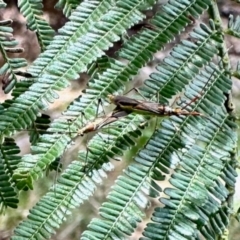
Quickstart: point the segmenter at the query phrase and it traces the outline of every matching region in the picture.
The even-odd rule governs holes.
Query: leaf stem
[[[231,78],[231,66],[229,57],[228,53],[228,49],[224,40],[223,22],[222,21],[217,3],[217,1],[216,0],[212,0],[212,4],[209,8],[209,12],[208,10],[210,16],[213,20],[215,24],[216,29],[218,30],[221,36],[222,40],[222,44],[220,44],[219,49],[219,56],[221,57],[222,61],[223,68],[225,69],[227,77]],[[229,93],[225,93],[226,98],[227,98],[225,102],[225,107],[228,113],[231,115],[234,109],[234,108],[232,100],[232,95],[230,91]]]

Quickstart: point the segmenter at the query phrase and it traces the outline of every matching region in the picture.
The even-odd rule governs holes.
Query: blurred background
[[[98,216],[98,209],[106,199],[106,196],[112,183],[120,173],[124,167],[128,164],[141,146],[145,143],[147,138],[151,135],[154,130],[154,124],[153,124],[145,130],[143,135],[135,147],[126,152],[122,162],[115,162],[115,169],[98,189],[94,196],[87,202],[77,209],[69,216],[67,221],[52,239],[56,239],[60,240],[67,239],[79,239],[80,234],[85,230],[87,225],[92,218]],[[20,199],[21,203],[17,210],[7,210],[4,216],[0,215],[0,240],[4,240],[9,239],[15,226],[28,215],[28,209],[35,205],[39,198],[44,195],[56,179],[56,172],[52,172],[48,177],[40,179],[35,185],[34,191],[22,192]],[[24,57],[30,64],[40,55],[40,50],[35,33],[27,29],[26,25],[26,21],[20,12],[17,6],[17,1],[12,0],[3,2],[7,3],[7,8],[0,10],[0,19],[13,19],[12,26],[14,30],[13,35],[18,42],[20,47],[24,48],[24,52],[20,54],[14,54],[14,57]],[[63,91],[59,92],[59,98],[54,103],[50,105],[48,111],[43,113],[50,115],[51,119],[57,118],[66,108],[71,101],[81,95],[82,91],[86,86],[89,75],[82,73],[78,80],[70,81],[70,86]],[[172,43],[167,45],[166,49],[155,54],[153,60],[139,72],[138,76],[136,76],[133,82],[133,86],[140,86],[154,70],[156,64],[160,63],[165,56],[167,56],[171,48],[182,39],[187,39],[189,31],[201,21],[206,21],[203,16],[202,20],[197,20],[179,37]],[[44,0],[44,17],[50,24],[52,28],[56,31],[64,25],[67,19],[60,10],[56,10],[54,7],[58,0]],[[60,159],[64,167],[77,158],[77,151],[85,147],[86,143],[90,137],[76,139],[75,143]],[[235,16],[239,15],[240,11],[240,5],[231,1],[218,1],[225,28],[227,27],[228,17],[231,13]],[[240,40],[232,37],[226,37],[227,47],[231,47],[229,52],[232,68],[235,69],[239,60],[240,46]],[[30,150],[29,138],[27,134],[23,132],[16,136],[17,143],[21,150],[21,155],[28,153]],[[233,79],[233,85],[232,92],[237,116],[240,115],[240,106],[239,102],[240,96],[240,83],[238,79]],[[240,230],[239,223],[233,219],[230,229],[230,239],[240,239]],[[129,238],[130,240],[137,239],[142,235],[140,234],[145,226],[144,220],[138,227],[137,231]],[[235,197],[236,199],[236,208],[240,206],[240,179],[238,178]],[[108,56],[113,56],[113,53],[121,46],[122,42],[118,41],[108,52]],[[158,199],[151,201],[151,206],[147,212],[146,220],[148,219],[153,208],[159,204]],[[152,16],[165,1],[159,1],[159,5],[146,13],[148,18]],[[0,101],[3,102],[7,99],[11,99],[11,93],[5,94],[0,88]],[[142,25],[140,24],[127,31],[129,35],[134,34],[141,29]],[[0,57],[0,67],[5,63]]]

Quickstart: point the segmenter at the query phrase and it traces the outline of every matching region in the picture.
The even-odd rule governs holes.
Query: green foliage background
[[[5,91],[12,91],[13,99],[4,102],[1,107],[1,125],[0,199],[2,211],[19,206],[19,195],[36,187],[36,179],[42,187],[46,170],[63,155],[72,139],[77,136],[77,130],[95,119],[99,99],[103,100],[104,105],[108,108],[107,94],[123,94],[126,87],[138,73],[153,57],[155,53],[172,43],[171,53],[159,64],[140,89],[145,98],[154,101],[166,104],[179,93],[181,95],[176,105],[183,107],[194,98],[198,99],[186,108],[190,111],[198,111],[210,116],[211,121],[207,118],[188,116],[184,117],[172,116],[158,123],[152,134],[149,118],[131,114],[93,136],[88,144],[89,151],[79,151],[77,159],[71,162],[58,177],[56,181],[31,210],[29,214],[15,229],[11,239],[49,239],[72,212],[85,202],[91,202],[91,196],[102,190],[99,184],[115,169],[111,159],[121,158],[124,153],[138,142],[138,151],[133,162],[129,164],[115,182],[99,210],[99,217],[92,219],[84,232],[79,231],[82,239],[126,239],[137,229],[137,224],[145,219],[148,223],[146,228],[140,231],[144,239],[198,239],[202,236],[206,239],[223,239],[228,235],[227,231],[232,214],[231,210],[233,206],[232,196],[235,188],[236,170],[236,125],[233,120],[230,90],[232,85],[231,76],[238,76],[239,69],[232,70],[224,37],[228,34],[239,38],[239,18],[230,17],[228,28],[223,30],[217,2],[209,0],[180,1],[171,1],[158,8],[155,0],[83,1],[58,1],[57,6],[69,20],[59,29],[53,38],[54,31],[44,19],[41,1],[18,1],[20,11],[27,21],[28,28],[36,34],[42,53],[26,70],[34,76],[17,82],[17,70],[27,64],[25,59],[13,57],[8,54],[18,50],[16,41],[9,36],[12,32],[9,21],[0,21],[0,47],[4,62],[0,70],[2,75],[8,75],[8,84]],[[46,133],[40,136],[38,131],[31,133],[31,153],[19,157],[19,149],[11,137],[18,131],[38,126],[38,122],[46,124],[45,119],[39,114],[58,98],[58,91],[68,88],[70,80],[75,80],[85,71],[90,77],[85,92],[69,104],[63,118],[59,117],[50,123]],[[146,18],[146,11],[153,7],[157,10],[140,29],[138,24]],[[191,28],[188,35],[178,45],[173,42],[187,27]],[[145,218],[151,199],[155,199],[156,208]],[[194,19],[201,18],[205,12],[208,16],[207,23],[194,23]],[[133,27],[137,27],[133,35],[127,36],[125,31]],[[117,50],[116,43],[122,40],[121,46]],[[88,218],[82,214],[82,223]],[[22,196],[20,203],[28,200]],[[7,7],[0,0],[0,7]],[[167,178],[170,187],[165,187]],[[26,209],[30,208],[26,202]]]

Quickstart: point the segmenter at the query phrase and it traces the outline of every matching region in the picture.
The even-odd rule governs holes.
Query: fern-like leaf
[[[195,43],[185,41],[173,50],[170,57],[166,58],[156,74],[151,75],[151,79],[146,82],[146,86],[140,90],[152,100],[157,92],[163,93],[163,102],[182,90],[184,86],[190,82],[185,91],[185,95],[180,99],[179,104],[190,111],[199,111],[205,114],[207,118],[190,116],[182,117],[173,117],[169,120],[163,121],[161,129],[156,132],[135,160],[137,163],[131,165],[122,177],[121,176],[100,211],[101,219],[94,219],[90,224],[88,229],[83,235],[82,239],[95,239],[124,238],[132,233],[143,216],[143,209],[148,203],[145,194],[156,198],[162,190],[155,181],[162,180],[171,167],[173,157],[179,163],[175,172],[171,177],[170,181],[174,187],[164,190],[170,199],[160,198],[165,207],[156,209],[153,215],[152,221],[145,230],[144,234],[148,239],[175,238],[185,239],[193,236],[197,238],[200,234],[196,229],[196,223],[204,229],[208,223],[210,227],[224,228],[225,221],[215,222],[219,219],[217,214],[221,211],[221,202],[225,201],[229,193],[227,189],[218,179],[224,180],[230,186],[234,185],[235,172],[224,164],[230,160],[229,152],[233,150],[236,138],[231,129],[234,125],[228,118],[227,113],[222,108],[225,98],[224,93],[229,91],[231,84],[224,71],[213,64],[209,64],[199,75],[199,71],[213,59],[218,47],[222,42],[220,34],[215,28],[212,21],[209,28],[202,24],[191,33]],[[124,45],[119,55],[130,62],[125,64],[113,59],[109,59],[108,65],[101,74],[93,76],[85,95],[73,102],[65,114],[73,119],[69,131],[74,131],[85,123],[79,113],[84,112],[88,121],[94,118],[97,99],[122,88],[124,82],[128,81],[156,50],[158,41],[163,44],[173,37],[168,30],[175,24],[173,20],[176,16],[172,14],[170,18],[171,23],[158,26],[160,31],[144,30]],[[36,217],[40,212],[44,204],[35,207],[35,212],[16,230],[16,236],[35,236],[39,234],[43,237],[49,237],[55,227],[53,221],[45,221],[56,217],[55,212],[60,213],[58,220],[61,224],[65,214],[57,209],[68,209],[64,196],[66,195],[71,208],[77,206],[81,203],[76,200],[75,194],[80,187],[86,199],[92,192],[85,194],[86,189],[84,177],[92,177],[91,173],[102,171],[102,165],[108,162],[109,158],[122,153],[123,149],[130,146],[134,143],[132,137],[138,136],[137,125],[135,122],[133,132],[124,125],[126,133],[123,137],[122,132],[114,127],[110,128],[106,135],[96,136],[89,144],[89,150],[86,167],[82,163],[86,158],[86,153],[80,154],[79,175],[74,181],[67,173],[63,184],[69,187],[66,192],[61,190],[61,185],[56,186],[61,193],[57,197],[59,205],[51,207],[42,219]],[[24,162],[15,175],[20,188],[27,186],[31,187],[33,180],[39,177],[44,169],[53,161],[55,157],[62,153],[71,137],[64,135],[50,134],[42,137],[36,146],[32,148],[34,154],[23,157]],[[69,127],[63,119],[54,122],[49,130],[52,129],[57,133],[60,129],[67,132]],[[195,16],[208,5],[199,8],[200,1],[187,10],[186,15],[190,12]],[[166,6],[164,13],[177,12],[177,1]],[[183,28],[190,20],[184,15],[182,23]],[[110,141],[105,144],[98,144],[109,137]],[[188,106],[182,103],[188,103],[193,99],[198,99]],[[166,37],[162,40],[157,37],[164,33]],[[67,51],[71,52],[77,44],[72,46]],[[130,115],[126,120],[137,119]],[[34,225],[34,229],[29,228],[29,224]],[[47,233],[41,226],[48,228]],[[146,54],[140,55],[147,48]],[[216,214],[216,218],[210,218]]]
[[[71,214],[68,208],[75,208],[82,204],[85,199],[92,195],[96,187],[96,183],[101,183],[103,177],[107,177],[106,173],[113,170],[113,165],[109,163],[109,159],[113,154],[121,155],[125,147],[121,147],[127,144],[128,147],[134,145],[133,139],[138,137],[142,132],[135,128],[135,121],[140,121],[142,117],[136,116],[129,116],[128,119],[121,120],[121,127],[120,129],[113,125],[107,132],[106,137],[101,133],[101,137],[97,135],[89,142],[89,151],[87,161],[88,164],[85,166],[86,162],[84,162],[86,156],[86,152],[79,152],[79,160],[72,162],[58,180],[58,182],[44,198],[33,209],[27,220],[20,224],[16,230],[13,238],[30,236],[34,238],[37,235],[42,235],[47,233],[41,226],[46,226],[48,230],[47,236],[50,236],[54,228],[58,228],[61,223],[65,220],[65,215]],[[33,216],[41,212],[48,204],[50,198],[53,199],[56,204],[49,206],[43,218],[39,219],[34,219]],[[109,142],[107,150],[104,145],[96,144],[104,138],[108,141],[112,141],[110,145]],[[130,132],[131,138],[128,139],[124,134]],[[24,227],[25,232],[20,232],[18,231]],[[36,227],[28,229],[29,224]],[[99,155],[94,155],[97,151]],[[68,187],[63,187],[66,183]],[[109,155],[105,155],[107,151]],[[57,226],[56,223],[56,218],[57,220]]]
[[[17,164],[19,164],[21,157],[16,155],[20,153],[20,152],[19,148],[18,148],[13,139],[7,138],[6,138],[1,146],[0,151],[0,183],[0,211],[2,212],[5,208],[9,207],[13,208],[17,208],[18,200],[17,192],[16,192],[15,188],[15,184],[12,178],[13,172],[17,167]]]
[[[229,15],[228,27],[227,32],[229,34],[238,38],[240,38],[240,17],[238,16],[234,19],[233,15]]]
[[[195,28],[190,35],[191,41],[184,40],[172,50],[170,56],[164,59],[140,90],[143,95],[153,101],[161,94],[160,102],[166,103],[176,94],[182,95],[176,105],[185,110],[202,112],[202,116],[173,116],[163,122],[137,156],[135,160],[119,178],[99,212],[100,218],[92,220],[87,229],[82,235],[82,239],[125,239],[130,236],[144,216],[144,211],[148,203],[148,197],[159,197],[162,190],[160,183],[170,171],[174,170],[169,180],[172,186],[163,190],[166,196],[159,199],[164,206],[155,209],[150,222],[145,230],[143,239],[199,239],[203,236],[209,239],[214,239],[225,234],[229,218],[228,205],[230,190],[234,187],[236,175],[232,162],[232,154],[236,143],[235,126],[224,107],[226,96],[231,87],[231,82],[223,68],[212,63],[220,50],[220,56],[224,45],[221,31],[211,19],[208,27],[203,24]],[[104,57],[105,53],[126,29],[144,18],[142,13],[153,1],[102,1],[83,1],[74,11],[69,4],[73,1],[61,0],[57,4],[64,8],[65,14],[70,16],[70,21],[60,31],[60,35],[56,36],[45,52],[36,60],[30,69],[31,74],[38,77],[33,85],[23,83],[19,84],[19,90],[14,91],[16,99],[7,102],[7,110],[2,114],[1,135],[12,135],[12,128],[24,128],[32,124],[36,119],[38,112],[57,97],[55,91],[66,87],[69,79],[76,79],[79,74],[100,61],[101,67],[88,72],[92,77],[84,94],[72,102],[65,114],[71,123],[61,117],[53,122],[47,132],[37,140],[30,154],[23,157],[19,166],[15,171],[13,180],[19,189],[33,188],[33,181],[43,175],[43,171],[49,168],[65,150],[67,145],[76,134],[69,135],[69,131],[74,132],[94,120],[99,99],[104,99],[108,94],[121,93],[127,83],[152,57],[155,52],[163,47],[183,31],[193,17],[199,17],[212,1],[170,1],[151,20],[151,28],[144,29],[128,39],[116,55],[125,61]],[[149,119],[130,113],[126,118],[121,119],[92,138],[88,145],[88,151],[80,151],[78,160],[69,165],[60,177],[58,181],[30,212],[29,216],[16,229],[13,239],[45,239],[50,237],[66,218],[70,210],[79,206],[95,192],[96,184],[102,180],[112,168],[109,160],[123,154],[125,150],[134,145],[141,132],[142,122]]]
[[[30,30],[35,31],[42,51],[45,51],[46,48],[50,43],[53,37],[54,33],[54,31],[50,26],[43,18],[42,16],[43,14],[42,10],[43,6],[42,1],[28,0],[19,0],[18,3],[20,10],[24,17],[26,17],[28,23],[27,23]]]
[[[115,191],[108,196],[118,195],[118,199],[122,200],[118,194],[122,195],[122,199],[128,193],[126,200],[122,205],[126,208],[133,204],[140,203],[142,199],[134,200],[138,193],[138,189],[144,188],[145,184],[149,187],[144,189],[150,189],[154,192],[153,195],[154,197],[160,189],[154,190],[151,186],[151,179],[158,181],[162,179],[162,177],[170,167],[173,152],[186,146],[191,146],[198,135],[201,135],[201,129],[205,121],[203,120],[202,124],[194,124],[195,120],[191,117],[182,118],[176,117],[172,117],[171,120],[164,121],[162,125],[163,128],[156,132],[153,137],[148,143],[145,148],[141,151],[136,159],[137,165],[130,166],[126,176],[120,185],[124,184],[124,188],[120,193],[117,187]],[[194,86],[203,86],[210,80],[209,86],[206,93],[190,111],[198,109],[206,109],[206,104],[208,107],[208,98],[217,92],[219,95],[218,86],[225,86],[223,90],[227,91],[230,87],[230,82],[225,78],[224,73],[219,71],[216,66],[213,65],[206,68],[186,90],[188,98],[191,99],[198,93],[199,89]],[[125,232],[123,229],[127,228],[134,220],[133,214],[130,210],[131,215],[126,217],[124,222],[119,226],[117,226],[115,220],[122,218],[121,213],[126,214],[126,212],[120,210],[114,215],[114,219],[103,207],[99,214],[105,218],[101,220],[94,220],[90,223],[88,232],[83,234],[83,239],[90,239],[97,235],[102,239],[112,237],[117,234],[122,237]],[[220,106],[224,100],[223,94],[221,97],[218,96],[219,101],[215,102],[216,106]],[[114,209],[120,204],[109,201]],[[218,130],[216,132],[220,134],[219,125],[214,125]],[[190,125],[195,125],[195,130],[189,129]],[[196,155],[196,151],[192,151],[195,154],[193,159],[200,158]],[[171,203],[169,200],[169,205],[175,207],[175,202]],[[214,106],[206,112],[213,112]],[[195,199],[203,203],[205,200]],[[204,153],[204,149],[202,149],[199,154]],[[140,210],[138,205],[136,213]],[[151,235],[150,239],[157,236]],[[130,182],[127,186],[124,182]],[[131,235],[131,231],[126,233]],[[209,79],[213,73],[212,79]],[[134,185],[134,189],[132,189],[132,184]],[[104,225],[104,229],[100,227]],[[98,233],[96,233],[96,229],[98,229]],[[197,182],[195,187],[198,187]]]
[[[59,0],[55,6],[58,9],[63,9],[63,14],[67,17],[69,17],[71,15],[72,11],[74,11],[78,5],[79,5],[81,1],[77,0]]]
[[[19,128],[22,127],[22,128],[26,127],[29,123],[22,121],[25,117],[29,119],[29,114],[34,119],[36,115],[36,114],[42,106],[40,102],[38,104],[36,103],[33,105],[34,98],[38,101],[37,99],[39,95],[41,98],[45,95],[47,100],[52,102],[55,97],[56,99],[56,95],[52,90],[52,88],[56,90],[58,90],[67,84],[66,79],[68,72],[75,72],[76,75],[77,73],[76,71],[82,71],[85,69],[86,65],[82,62],[82,64],[78,65],[78,61],[74,61],[74,63],[66,72],[65,70],[65,66],[61,71],[63,75],[60,77],[57,75],[61,74],[60,72],[55,75],[51,75],[51,80],[47,78],[46,74],[42,78],[39,83],[41,85],[43,80],[45,87],[39,87],[38,83],[34,83],[31,88],[31,90],[34,90],[34,94],[31,97],[31,101],[26,102],[24,95],[28,93],[26,93],[21,95],[21,96],[18,100],[17,98],[15,102],[19,108],[19,106],[17,103],[19,100],[22,104],[23,99],[21,98],[24,97],[24,104],[19,111],[24,112],[24,117],[22,114],[21,116],[21,122],[22,126],[18,126],[21,125],[16,121],[16,117],[13,124]],[[34,172],[34,178],[36,178],[40,172],[38,171],[37,170],[38,174],[37,175],[34,169],[36,167],[42,166],[39,168],[44,168],[45,169],[50,163],[50,162],[54,160],[54,159],[49,158],[49,156],[55,156],[57,152],[59,154],[63,153],[64,147],[70,140],[69,136],[67,136],[61,135],[61,139],[57,140],[56,139],[59,138],[55,135],[52,135],[55,139],[54,141],[50,140],[52,138],[51,137],[45,138],[43,139],[44,143],[47,139],[49,139],[52,145],[53,141],[55,146],[56,147],[50,148],[52,153],[48,154],[47,153],[48,157],[41,154],[40,155],[33,158],[29,156],[26,160],[29,164],[27,164],[29,169],[30,165],[31,167]],[[113,16],[112,20],[113,22],[117,23],[117,25],[121,23],[120,22],[124,25],[120,28],[115,31],[119,31],[119,35],[124,30],[123,26],[125,25],[123,23],[125,20],[126,24],[131,24],[131,20],[130,20],[126,18],[126,14],[128,12],[130,15],[135,16],[133,21],[137,21],[140,19],[137,15],[143,16],[137,11],[134,10],[142,4],[138,2],[136,4],[136,2],[130,6],[133,8],[127,9],[126,8],[127,12],[126,12],[124,7],[123,5],[122,11],[123,12],[119,11],[119,7],[115,7],[111,12],[110,10],[103,20],[103,22],[105,18],[106,22],[109,16]],[[89,46],[88,45],[86,49],[82,48],[84,44],[88,43],[84,40],[81,49],[77,49],[81,51],[83,50],[85,51],[87,55],[81,54],[79,60],[80,61],[82,61],[86,56],[88,59],[87,54],[91,59],[93,55],[94,56],[97,57],[96,53],[102,46],[104,50],[106,46],[104,43],[104,47],[101,43],[98,47],[98,44],[94,44],[94,42],[91,42]],[[16,173],[16,179],[20,179],[22,174],[23,177],[24,175],[24,179],[27,179],[27,183],[28,183],[30,188],[32,186],[31,183],[33,179],[33,175],[31,173],[28,177],[25,175],[28,171],[27,169],[23,170],[20,166],[18,173]],[[104,41],[106,40],[110,45],[110,39],[108,40],[107,41],[108,35],[104,35],[105,40],[103,39],[100,37],[103,32],[99,32],[99,28],[97,31],[96,27],[97,32],[101,33],[100,35],[96,34],[94,38],[97,42],[99,37],[99,43],[103,41],[103,42],[107,43]],[[76,132],[77,126],[78,128],[81,124],[82,117],[80,115],[78,119],[77,119],[80,124],[71,127],[75,129],[70,129],[71,132]],[[62,126],[60,132],[66,131],[68,128],[68,123],[66,122],[65,121],[63,129]],[[41,145],[41,147],[37,147],[34,149],[38,149],[38,153],[42,152],[42,154],[44,149]],[[94,48],[97,51],[89,55],[88,49],[90,46],[91,52]],[[38,157],[42,156],[43,161],[36,161]],[[2,129],[8,126],[5,125],[12,125],[7,122],[2,127]],[[92,34],[87,32],[86,36],[90,36]],[[109,31],[109,36],[113,33],[113,31]],[[47,71],[52,71],[50,66]],[[78,116],[81,111],[79,108],[78,110]],[[17,186],[22,186],[26,184],[21,184]],[[119,20],[122,16],[123,19],[121,21]],[[63,62],[59,63],[58,67],[62,64],[62,63]],[[42,145],[47,146],[46,142]],[[50,87],[49,91],[47,90],[48,86]],[[59,129],[59,126],[55,125],[58,129]],[[112,28],[110,26],[115,26],[113,25],[109,25],[110,28]],[[96,46],[92,49],[91,46]],[[113,14],[117,12],[120,14]],[[105,29],[104,32],[109,30]],[[44,164],[40,163],[44,161]],[[85,67],[80,70],[83,66]],[[73,121],[74,124],[71,125],[77,124],[74,122]],[[37,166],[35,163],[38,162]],[[117,36],[115,32],[114,34],[116,36]],[[50,81],[52,83],[49,85]],[[14,106],[16,104],[13,104],[13,108]],[[29,106],[30,103],[32,107]],[[27,166],[24,163],[25,167],[24,168]],[[34,106],[34,109],[31,108]],[[58,133],[60,131],[58,130],[57,130]],[[56,129],[55,127],[52,128]],[[64,56],[63,54],[62,57]],[[26,109],[27,111],[24,110]]]
[[[8,53],[16,53],[21,52],[24,50],[21,48],[17,47],[18,43],[15,39],[14,39],[12,34],[13,30],[10,26],[12,24],[12,20],[2,20],[4,21],[0,21],[0,51],[5,63],[4,64],[0,69],[0,75],[2,75],[3,81],[3,89],[5,93],[9,93],[17,82],[17,77],[15,73],[15,71],[19,68],[27,66],[27,61],[23,58],[12,58],[12,59],[8,57]]]
[[[112,170],[113,166],[109,164],[105,164],[102,168],[97,171],[93,171],[90,177],[85,174],[83,165],[78,161],[73,161],[68,167],[68,168],[61,176],[58,180],[58,183],[52,187],[48,193],[42,199],[30,212],[30,214],[27,219],[20,224],[15,230],[15,234],[12,239],[26,238],[30,239],[31,238],[45,239],[49,238],[54,231],[55,228],[59,228],[60,224],[65,220],[66,220],[65,215],[69,215],[71,213],[69,209],[75,208],[84,202],[88,197],[92,195],[96,187],[96,184],[102,183],[102,178],[106,176],[106,171]],[[48,203],[52,202],[52,204]]]
[[[137,48],[129,49],[127,44],[125,53],[129,53],[124,57],[129,60],[129,64],[126,65],[118,61],[114,61],[110,63],[110,68],[105,71],[98,79],[94,79],[89,85],[94,90],[86,90],[86,95],[80,98],[80,101],[76,100],[69,108],[69,109],[65,114],[72,118],[76,119],[70,124],[61,120],[53,123],[51,129],[56,132],[66,132],[67,135],[60,134],[60,138],[56,135],[49,135],[44,137],[39,144],[39,147],[32,148],[34,154],[39,154],[34,156],[30,155],[25,157],[23,162],[28,162],[28,164],[23,166],[23,168],[20,166],[16,174],[16,178],[20,181],[19,186],[24,186],[28,183],[31,188],[33,177],[35,178],[40,174],[39,169],[45,169],[50,163],[52,161],[62,153],[66,145],[70,140],[68,133],[70,128],[70,132],[76,132],[77,128],[83,125],[82,116],[80,113],[84,112],[85,117],[88,119],[92,119],[95,115],[97,107],[97,103],[98,99],[103,97],[110,93],[117,91],[121,88],[119,78],[123,82],[127,81],[131,75],[137,73],[137,69],[148,61],[150,57],[150,51],[155,52],[158,48],[157,43],[161,43],[169,40],[168,38],[164,37],[168,29],[164,27],[162,32],[157,33],[149,30],[148,29],[140,34],[140,38],[134,37],[133,39],[133,43]],[[182,25],[182,29],[189,21],[189,19],[183,16],[182,13],[183,7],[179,12],[180,18],[183,18]],[[168,20],[171,24],[167,27],[171,28],[171,26],[175,24],[174,19],[178,17],[174,16]],[[54,83],[57,84],[57,82],[66,77],[54,77]],[[161,21],[161,13],[155,17]],[[199,6],[197,2],[196,5],[192,5],[192,7],[198,8]],[[146,49],[146,54],[142,55],[144,53],[143,49]],[[69,69],[67,69],[64,74],[66,75]],[[47,149],[41,146],[48,146]],[[121,58],[125,56],[120,54]],[[203,12],[205,8],[201,8]],[[167,14],[163,13],[164,17]],[[77,61],[73,64],[76,65]],[[208,7],[205,4],[204,7]],[[142,41],[138,41],[139,38]],[[52,98],[50,95],[48,98]]]
[[[153,223],[149,224],[144,233],[145,239],[162,239],[166,237],[173,238],[181,238],[186,237],[187,239],[191,236],[198,236],[195,223],[199,221],[204,225],[208,220],[208,218],[220,208],[220,204],[215,201],[211,200],[210,194],[213,194],[215,198],[224,201],[228,195],[225,188],[226,194],[223,195],[224,189],[218,191],[214,184],[218,183],[218,179],[222,174],[225,163],[230,161],[229,151],[232,151],[235,146],[236,137],[228,127],[235,126],[228,118],[225,112],[219,107],[216,108],[210,107],[209,101],[214,102],[211,98],[215,96],[216,106],[220,106],[224,99],[222,92],[228,91],[231,83],[224,76],[219,75],[215,80],[213,88],[214,92],[207,94],[202,104],[198,108],[214,116],[214,121],[217,125],[210,121],[206,132],[202,132],[196,131],[197,124],[193,132],[187,125],[182,131],[180,141],[190,146],[188,152],[181,156],[179,171],[173,174],[170,180],[175,189],[166,189],[165,192],[171,199],[161,198],[161,202],[166,206],[163,208],[157,208],[152,216]],[[194,215],[189,213],[193,210],[193,206],[199,208]],[[192,148],[191,138],[196,138],[195,144]],[[209,211],[200,212],[206,209],[207,204],[210,204]],[[206,72],[202,73],[206,76],[211,76]],[[198,78],[197,81],[202,80],[202,78]],[[190,93],[189,98],[193,97]],[[162,157],[164,160],[168,157]],[[194,86],[200,85],[195,83]],[[214,185],[214,192],[212,189]],[[190,87],[191,91],[194,90]],[[178,129],[180,127],[176,125]],[[201,217],[204,215],[204,219]]]

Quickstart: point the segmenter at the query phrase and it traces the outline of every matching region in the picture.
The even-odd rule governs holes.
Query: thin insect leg
[[[182,110],[186,109],[186,108],[192,104],[194,102],[200,98],[203,94],[208,84],[211,79],[211,77],[213,73],[212,73],[210,77],[207,82],[206,82],[204,86],[198,95],[199,96],[197,96],[190,100],[190,102],[185,104],[186,105],[182,107]]]
[[[170,117],[169,120],[175,129],[176,132],[179,132],[180,129],[178,129],[180,128],[176,126],[176,125]]]
[[[90,150],[88,147],[88,141],[87,139],[86,148],[86,155],[85,160],[83,164],[83,172],[86,172],[86,168],[88,164],[88,154]]]
[[[175,98],[170,106],[172,109],[173,107],[176,103],[178,100],[179,98],[180,100],[180,96],[176,96],[176,98]]]
[[[85,159],[83,165],[83,172],[86,172],[87,166],[89,165],[88,158],[89,157],[89,153],[91,150],[88,146],[89,141],[88,137],[90,136],[87,136],[86,145],[86,152]]]
[[[106,125],[110,124],[110,123],[118,120],[118,118],[128,115],[127,114],[125,111],[113,111],[112,114],[109,115],[104,118],[99,118],[91,123],[91,124],[84,129],[82,129],[82,134],[84,134],[90,131],[95,131],[100,129]],[[87,152],[85,161],[87,166],[88,163],[88,152],[89,148],[87,148]],[[106,142],[105,141],[100,134],[98,134],[104,142]],[[99,119],[101,120],[99,123]],[[100,101],[99,103],[101,103]]]
[[[58,173],[61,172],[62,164],[62,158],[67,149],[68,145],[68,144],[67,144],[64,149],[61,157],[60,158],[59,162],[58,163],[55,176],[54,181],[54,185],[55,187],[57,183]],[[70,128],[70,121],[72,120],[68,119],[67,120],[68,123],[69,137],[72,138]],[[69,144],[70,144],[71,144],[72,140],[71,140]],[[55,190],[54,188],[54,193],[56,194]]]
[[[87,133],[96,131],[113,122],[117,121],[119,117],[127,116],[126,115],[127,113],[123,111],[116,111],[111,114],[107,116],[104,119],[103,117],[99,118],[92,122],[91,122],[84,127],[78,131],[78,135],[80,135],[82,136]],[[88,163],[88,151],[87,152],[87,153],[85,161],[86,162],[85,165],[89,164]],[[99,135],[100,137],[102,136],[100,135]],[[88,148],[86,149],[89,150]]]
[[[89,140],[87,140],[86,147],[86,152],[85,159],[83,165],[83,172],[86,172],[86,170],[90,162],[88,160],[89,156],[89,152],[92,150],[88,147]],[[98,136],[100,136],[102,138],[99,134]]]
[[[107,141],[104,140],[100,134],[100,136],[102,139],[104,143],[104,145],[108,144],[110,139],[109,137],[110,135],[110,128],[111,127],[107,126],[107,134],[108,138],[107,136]]]
[[[156,131],[158,123],[158,118],[156,118],[155,123],[154,131]],[[159,92],[157,92],[157,101],[159,104],[160,95],[159,97]]]
[[[101,106],[105,117],[106,115],[106,113],[105,113],[103,104],[102,99],[98,99],[97,109],[95,117],[95,120],[98,116],[99,106],[100,104]]]
[[[81,114],[81,118],[82,126],[84,125],[83,121],[84,123],[83,118],[85,118],[85,115],[83,111]],[[85,163],[83,167],[83,171],[85,172],[85,168],[86,160]],[[88,149],[87,147],[86,158],[87,160],[88,153]],[[84,134],[80,135],[80,136],[84,136],[82,135]],[[88,140],[87,139],[87,141],[88,141]]]
[[[89,153],[91,150],[88,146],[89,140],[89,139],[87,139],[86,148],[86,153],[85,160],[83,166],[83,172],[86,172],[86,169],[89,163],[88,161]],[[96,134],[102,139],[105,143],[105,141],[100,134]],[[88,138],[88,136],[86,137]]]
[[[154,126],[154,133],[156,131],[158,124],[158,119],[159,118],[155,117]]]
[[[81,122],[81,126],[85,125],[84,124],[85,113],[83,112],[81,112],[81,116],[80,120]]]
[[[58,175],[58,174],[61,170],[61,164],[62,166],[61,160],[62,162],[62,157],[59,158],[61,159],[59,159],[56,171],[56,175],[55,173],[54,178],[53,190],[55,195],[56,195],[56,192],[55,189],[56,191],[55,187],[57,183]]]
[[[72,143],[72,140],[65,146],[65,147],[63,151],[61,158],[60,156],[60,161],[59,161],[57,166],[56,173],[54,180],[54,186],[55,186],[57,182],[58,174],[60,171],[58,170],[62,168],[61,167],[63,159],[64,153],[67,151],[68,145]],[[68,128],[67,126],[69,136],[71,139],[73,138],[72,133],[74,132],[71,132],[70,125],[72,120],[71,119],[67,119],[68,124]],[[82,111],[81,115],[81,119],[83,125],[83,120],[84,114]]]
[[[132,88],[125,93],[124,95],[128,94],[130,92],[132,92],[130,91],[137,89],[134,87]]]
[[[172,119],[170,117],[169,120],[173,126],[176,132],[178,133],[180,129],[177,125],[176,127],[176,125]],[[178,100],[179,98],[180,100],[180,96],[177,96],[174,100],[172,104],[170,106],[172,109],[173,107]]]
[[[135,90],[145,101],[146,99],[136,87],[134,87],[132,88],[123,95],[126,95],[127,94],[133,90]]]
[[[95,119],[98,117],[99,105],[101,104],[102,109],[105,117],[106,115],[106,113],[105,113],[103,104],[101,99],[98,99],[97,110],[96,112]],[[84,164],[85,166],[83,168],[84,173],[86,170],[85,168],[88,164],[88,155],[90,148],[89,150],[88,145],[87,143],[86,146],[86,153],[85,164]],[[88,144],[89,140],[87,140],[87,142]]]

